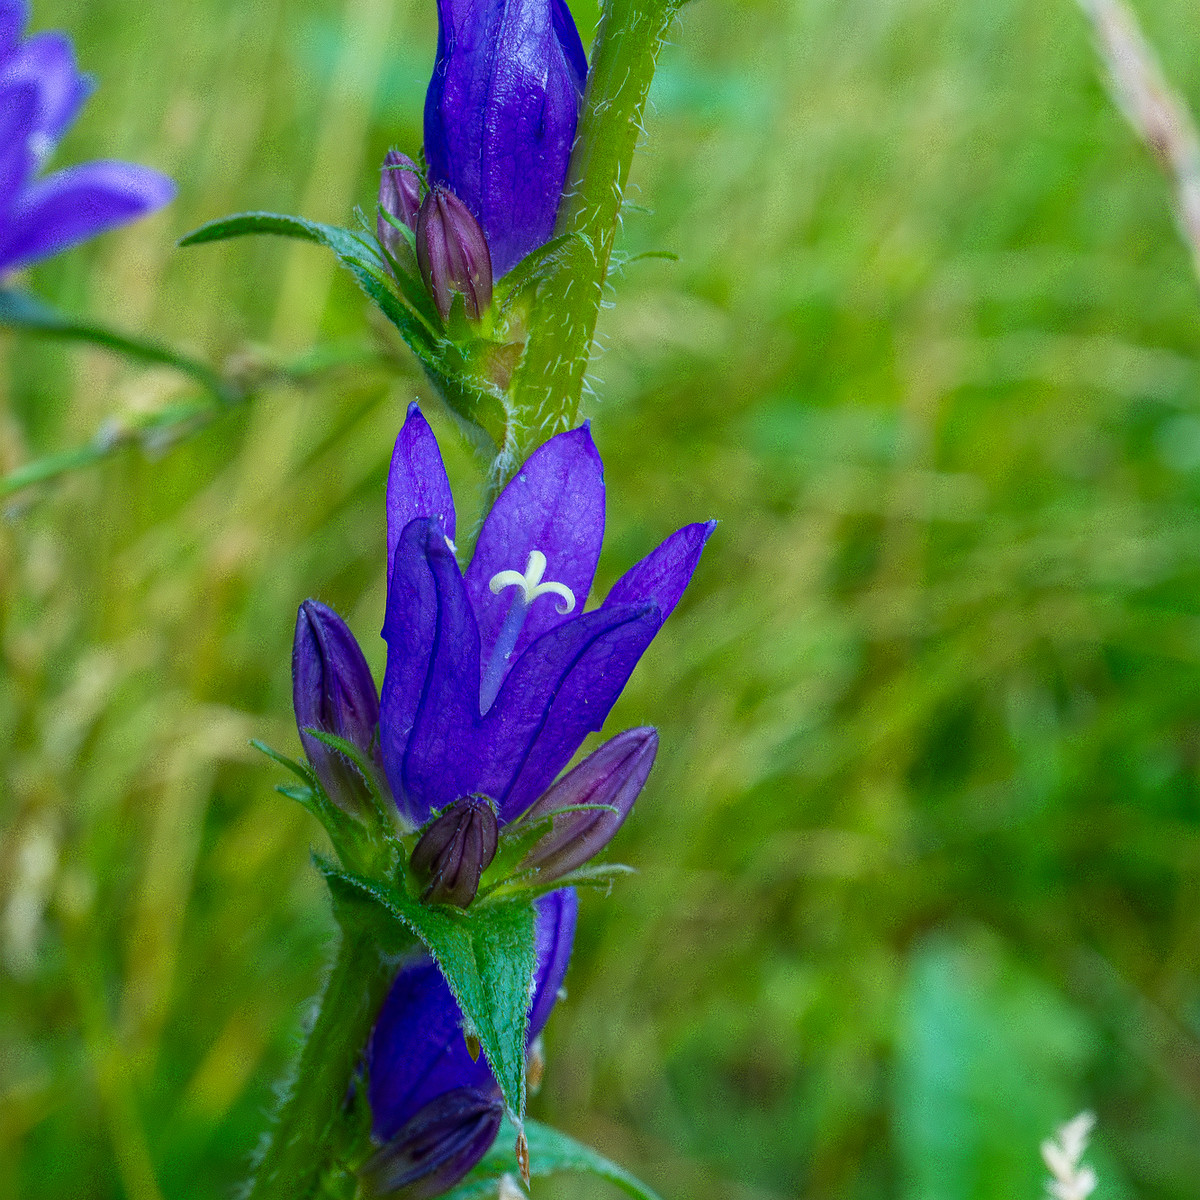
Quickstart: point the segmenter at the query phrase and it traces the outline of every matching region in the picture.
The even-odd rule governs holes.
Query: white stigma
[[[576,606],[576,599],[571,589],[564,584],[552,581],[542,582],[548,559],[540,551],[532,550],[529,555],[524,574],[511,569],[498,572],[489,582],[491,592],[498,595],[504,588],[516,586],[522,589],[524,603],[527,608],[538,596],[555,594],[561,600],[555,607],[560,616],[572,612]]]
[[[45,133],[35,132],[29,136],[27,143],[28,150],[35,158],[39,166],[48,158],[54,147],[54,143]]]

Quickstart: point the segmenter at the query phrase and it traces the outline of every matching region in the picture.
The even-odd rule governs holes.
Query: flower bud
[[[490,306],[492,299],[492,266],[487,241],[482,228],[463,202],[445,187],[435,186],[427,195],[418,212],[416,227],[416,250],[421,275],[443,320],[449,319],[454,293],[462,294],[467,317],[476,321]]]
[[[498,841],[498,828],[496,815],[489,801],[481,796],[466,796],[457,800],[425,830],[413,851],[410,862],[412,870],[425,887],[422,897],[424,902],[467,907],[475,897],[481,875],[494,858]]]
[[[294,709],[301,740],[309,763],[329,798],[348,812],[360,812],[370,797],[367,783],[350,760],[304,731],[310,727],[336,736],[354,745],[367,762],[382,769],[377,733],[379,704],[376,686],[359,645],[341,618],[329,607],[310,599],[299,606],[292,659]]]
[[[496,1093],[464,1087],[445,1092],[420,1109],[360,1170],[360,1179],[368,1195],[399,1200],[428,1200],[452,1188],[486,1153],[496,1139],[504,1108]]]
[[[415,231],[420,203],[420,180],[417,167],[411,158],[395,150],[390,150],[386,155],[382,169],[378,200],[380,211],[376,227],[379,240],[393,257],[398,259],[408,254],[408,243],[402,234],[384,217],[383,212]]]
[[[436,60],[427,95],[424,118],[424,146],[431,183],[451,187],[482,223],[487,235],[497,279],[553,235],[575,136],[588,66],[578,29],[564,0],[490,0],[486,3],[437,0],[439,31]]]
[[[647,727],[625,731],[603,745],[544,793],[525,814],[522,821],[535,821],[554,811],[579,805],[608,806],[553,816],[550,830],[535,844],[521,865],[525,868],[537,868],[542,882],[557,879],[585,863],[608,844],[627,816],[646,781],[656,755],[658,740],[655,729]]]

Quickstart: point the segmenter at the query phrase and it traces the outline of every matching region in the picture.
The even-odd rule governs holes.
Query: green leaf
[[[587,864],[567,873],[539,882],[539,869],[535,867],[513,875],[493,885],[485,894],[503,898],[519,895],[532,899],[566,887],[593,887],[609,891],[616,880],[636,873],[636,869],[626,864]]]
[[[362,828],[356,820],[332,802],[315,775],[308,767],[275,750],[257,739],[251,739],[250,744],[278,764],[296,775],[304,783],[303,788],[288,784],[276,785],[276,791],[298,803],[320,822],[341,854],[353,853],[355,846],[363,841]]]
[[[254,234],[283,236],[307,241],[329,248],[352,275],[365,293],[396,328],[417,357],[430,380],[455,414],[477,426],[499,449],[509,441],[509,416],[504,400],[470,372],[458,347],[417,315],[396,292],[396,286],[378,244],[368,235],[291,216],[264,212],[246,212],[210,222],[182,238],[179,245],[187,247]]]
[[[419,938],[434,957],[463,1012],[472,1026],[504,1097],[511,1118],[519,1128],[523,1119],[525,1100],[525,1053],[531,983],[535,966],[534,911],[530,898],[522,897],[475,905],[468,909],[424,905],[399,888],[340,869],[320,859],[317,864],[335,895],[356,892],[370,897]]]
[[[413,350],[423,359],[433,353],[432,335],[394,293],[384,261],[376,244],[365,237],[350,230],[287,215],[262,212],[247,212],[209,222],[181,238],[179,245],[187,247],[254,234],[276,235],[308,241],[328,248],[355,277],[362,289],[393,323]]]
[[[524,1128],[528,1142],[531,1177],[543,1177],[563,1171],[588,1173],[607,1180],[636,1200],[660,1200],[657,1193],[618,1165],[559,1131],[534,1121],[527,1121]],[[512,1147],[516,1130],[502,1128],[491,1150],[459,1185],[445,1195],[442,1200],[471,1200],[496,1193],[498,1179],[505,1174],[519,1176],[519,1168]]]
[[[241,391],[206,364],[161,344],[120,333],[105,326],[65,314],[26,292],[0,288],[0,324],[29,333],[91,343],[136,360],[169,366],[192,378],[224,404],[234,404],[244,398]]]

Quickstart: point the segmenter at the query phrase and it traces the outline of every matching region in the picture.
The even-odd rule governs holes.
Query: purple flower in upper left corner
[[[92,91],[93,81],[78,70],[70,38],[58,31],[23,36],[29,13],[27,0],[0,0],[0,276],[161,208],[173,198],[176,186],[169,178],[150,168],[113,160],[99,160],[67,167],[46,175],[38,174]]]

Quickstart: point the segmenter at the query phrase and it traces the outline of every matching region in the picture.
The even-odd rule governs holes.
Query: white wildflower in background
[[[1041,1146],[1042,1157],[1052,1177],[1047,1183],[1047,1192],[1056,1200],[1086,1200],[1097,1186],[1097,1178],[1094,1171],[1081,1163],[1095,1119],[1092,1113],[1084,1112],[1059,1128],[1055,1139],[1046,1139]]]

